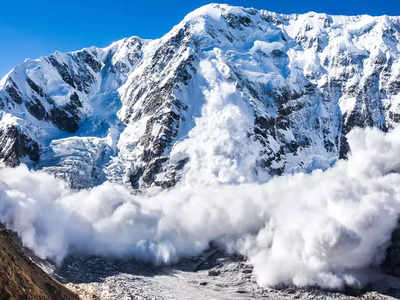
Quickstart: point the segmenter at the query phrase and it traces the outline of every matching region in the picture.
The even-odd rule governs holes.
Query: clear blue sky
[[[24,58],[28,57],[33,58],[49,54],[55,50],[64,51],[74,50],[93,45],[103,47],[116,40],[133,35],[137,35],[144,38],[157,38],[169,31],[172,26],[176,24],[189,12],[198,7],[211,2],[217,2],[265,9],[283,13],[301,13],[309,11],[325,12],[331,14],[343,14],[400,15],[400,0],[268,0],[237,0],[213,1],[185,0],[181,1],[169,0],[160,1],[143,0],[139,1],[129,0],[10,0],[1,2],[0,11],[0,78],[4,75],[15,65],[23,62]]]

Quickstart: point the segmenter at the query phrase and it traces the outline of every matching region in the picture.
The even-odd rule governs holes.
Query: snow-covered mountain
[[[92,187],[107,180],[129,184],[134,188],[146,188],[152,186],[171,187],[182,179],[203,184],[263,182],[271,176],[329,167],[349,152],[345,136],[352,128],[371,126],[386,130],[396,127],[400,120],[400,17],[332,16],[324,14],[284,15],[266,11],[212,4],[198,9],[188,15],[166,35],[157,40],[145,40],[135,37],[124,39],[104,48],[93,47],[69,53],[57,53],[37,59],[29,59],[9,72],[0,82],[0,159],[5,165],[16,166],[22,162],[34,169],[42,169],[65,179],[75,188]]]

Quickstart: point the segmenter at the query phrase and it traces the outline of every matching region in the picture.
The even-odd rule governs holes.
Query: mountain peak
[[[58,52],[38,60],[30,60],[19,66],[3,79],[0,91],[1,123],[7,129],[5,114],[12,115],[19,132],[2,130],[11,145],[7,153],[15,151],[11,165],[24,161],[34,168],[43,169],[73,181],[76,187],[92,186],[109,179],[138,187],[155,185],[170,186],[181,180],[187,171],[184,167],[194,154],[187,145],[195,133],[201,119],[213,115],[214,109],[224,110],[225,105],[238,107],[245,128],[242,136],[248,136],[255,149],[259,149],[253,168],[258,175],[266,172],[271,175],[329,166],[346,152],[345,133],[355,126],[374,126],[385,130],[397,126],[397,105],[390,105],[398,93],[398,74],[396,70],[399,54],[397,47],[400,38],[398,18],[359,16],[355,17],[331,16],[312,12],[301,15],[284,15],[266,11],[219,4],[208,4],[188,14],[181,23],[160,39],[151,41],[133,37],[120,40],[104,48],[93,47],[67,53]],[[72,157],[88,168],[90,180],[65,167]],[[20,149],[10,142],[17,138],[30,141],[28,149]],[[230,136],[229,126],[224,123],[222,135]],[[75,152],[82,147],[89,152],[82,157]],[[26,159],[27,153],[41,159],[32,162]],[[206,106],[213,99],[222,105]],[[95,143],[91,142],[93,137],[99,140]],[[74,173],[66,176],[65,170]],[[211,143],[219,143],[218,138]]]

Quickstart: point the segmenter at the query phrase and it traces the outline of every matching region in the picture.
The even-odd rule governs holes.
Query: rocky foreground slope
[[[25,254],[21,246],[16,241],[12,234],[0,225],[0,299],[29,299],[52,300],[56,299],[65,300],[74,300],[79,298],[69,290],[53,279],[32,262]]]

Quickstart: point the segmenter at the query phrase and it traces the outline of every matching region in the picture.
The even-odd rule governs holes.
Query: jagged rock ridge
[[[217,138],[206,140],[199,136],[207,129],[206,124],[218,120],[218,126],[231,140],[237,130],[232,130],[232,114],[236,113],[241,122],[241,135],[256,153],[256,158],[249,164],[253,171],[241,177],[239,182],[264,181],[270,176],[328,167],[348,152],[345,134],[356,126],[374,126],[386,131],[396,127],[400,119],[399,103],[400,79],[399,64],[400,18],[360,16],[349,17],[310,13],[302,15],[282,15],[266,11],[212,4],[194,11],[162,38],[150,41],[134,37],[119,41],[103,49],[93,47],[65,54],[57,52],[47,57],[26,61],[12,70],[0,81],[0,158],[6,165],[15,166],[23,162],[36,169],[43,169],[65,179],[75,188],[91,187],[107,180],[130,184],[135,188],[146,188],[153,185],[167,187],[175,185],[193,166],[191,162],[202,150],[202,142],[211,144],[211,157],[227,158],[229,150],[221,154],[218,149],[226,145],[226,140]],[[232,176],[224,177],[221,172],[210,170],[207,182],[231,183],[237,181]],[[241,166],[244,154],[237,153],[225,163]],[[226,107],[238,109],[227,112]]]

